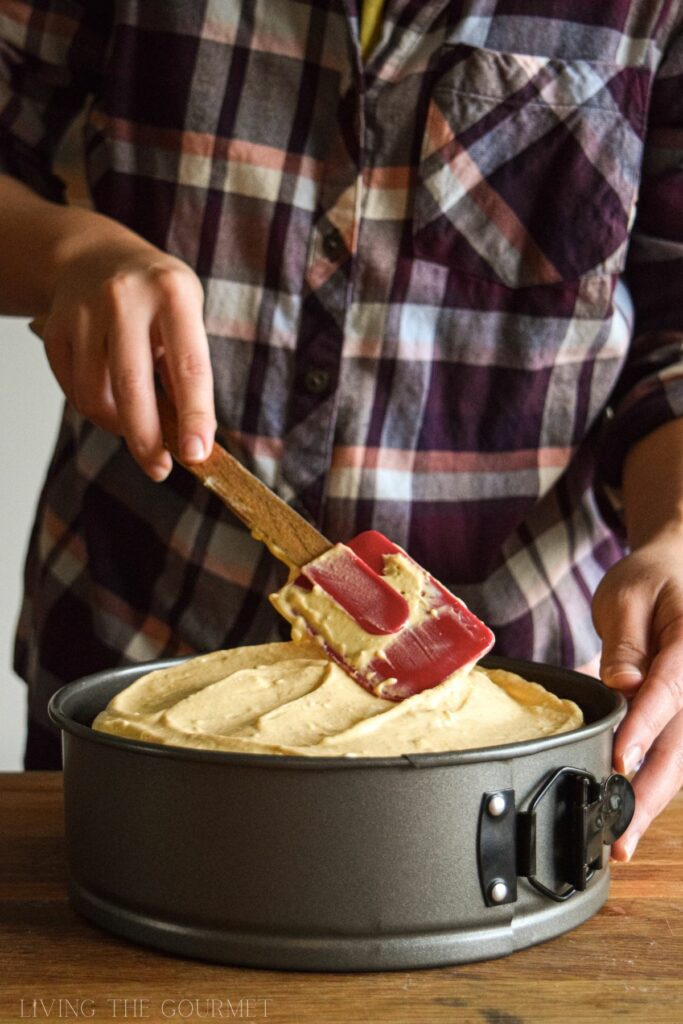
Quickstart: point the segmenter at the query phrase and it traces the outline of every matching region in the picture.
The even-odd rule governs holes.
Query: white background
[[[0,770],[22,770],[25,737],[26,687],[12,672],[13,635],[19,608],[24,557],[37,499],[56,436],[61,408],[61,394],[49,370],[40,341],[26,328],[27,321],[0,317],[0,345],[3,357],[0,378],[0,459],[2,506],[0,530]]]

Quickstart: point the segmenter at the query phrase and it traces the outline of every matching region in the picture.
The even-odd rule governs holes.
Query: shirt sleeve
[[[109,33],[109,0],[77,3],[72,0],[0,0],[0,172],[12,175],[46,198],[63,202],[64,184],[53,172],[54,154],[68,126],[85,104],[87,95],[98,91]]]
[[[605,484],[617,509],[624,457],[633,444],[669,420],[683,415],[683,31],[670,41],[653,82],[638,207],[627,262],[625,279],[633,300],[635,318],[629,355],[611,400],[611,414],[606,422],[600,456],[600,482]]]

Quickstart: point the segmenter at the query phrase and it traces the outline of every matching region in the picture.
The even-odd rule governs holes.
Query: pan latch
[[[612,774],[600,784],[591,773],[572,767],[562,767],[552,772],[544,780],[523,811],[516,811],[514,790],[503,790],[484,794],[480,810],[478,840],[478,859],[480,883],[486,906],[496,906],[517,901],[517,877],[525,877],[538,892],[555,901],[562,902],[586,888],[595,871],[603,868],[604,846],[610,845],[626,831],[635,810],[635,796],[629,781],[622,775]],[[548,886],[537,876],[538,818],[539,807],[553,793],[555,800],[552,845],[560,881]]]

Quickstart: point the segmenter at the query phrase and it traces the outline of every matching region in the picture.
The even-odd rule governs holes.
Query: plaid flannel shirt
[[[386,0],[380,35],[365,61],[360,54],[357,0],[34,0],[0,0],[0,167],[54,201],[63,196],[51,160],[66,126],[87,102],[85,149],[93,205],[194,267],[204,286],[220,440],[285,499],[295,504],[335,541],[370,527],[381,529],[460,595],[496,631],[498,652],[568,665],[586,662],[600,646],[590,618],[591,596],[604,570],[624,553],[600,488],[618,488],[624,453],[637,439],[683,411],[683,45],[680,4],[664,0]],[[67,406],[30,541],[15,666],[29,684],[31,715],[47,728],[46,697],[63,682],[111,665],[270,639],[281,630],[265,597],[278,583],[278,566],[217,501],[180,467],[160,486],[139,471],[120,439],[103,433]]]

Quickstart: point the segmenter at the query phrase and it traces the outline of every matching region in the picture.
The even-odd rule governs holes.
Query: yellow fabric
[[[362,0],[361,28],[360,39],[363,58],[367,58],[378,39],[380,30],[382,11],[385,0]]]

